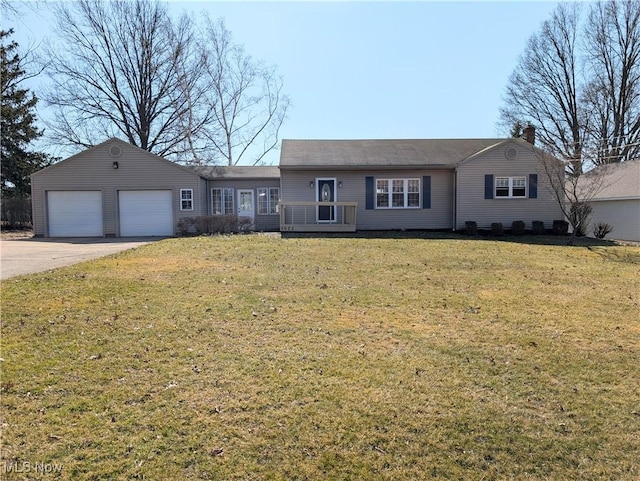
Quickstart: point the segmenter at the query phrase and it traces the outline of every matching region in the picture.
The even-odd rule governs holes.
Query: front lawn
[[[281,238],[273,234],[170,239],[99,260],[2,282],[2,377],[1,381],[2,479],[81,479],[216,480],[277,479],[414,480],[419,479],[630,480],[640,478],[640,246],[566,246],[452,238]]]

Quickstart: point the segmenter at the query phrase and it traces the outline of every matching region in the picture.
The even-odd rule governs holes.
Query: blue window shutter
[[[365,190],[366,200],[365,207],[368,211],[374,209],[374,203],[375,205],[374,198],[374,176],[365,176]]]
[[[423,188],[422,209],[431,209],[431,176],[423,176]]]
[[[533,199],[537,198],[537,174],[529,174],[529,198]]]
[[[494,176],[490,174],[486,174],[488,175],[485,175],[485,199],[493,199],[494,197]]]

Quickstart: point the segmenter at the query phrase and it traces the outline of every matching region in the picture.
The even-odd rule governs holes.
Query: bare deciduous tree
[[[570,224],[572,233],[568,243],[572,244],[576,236],[586,235],[591,217],[592,209],[590,203],[605,186],[604,181],[605,177],[600,169],[593,169],[585,173],[574,172],[567,164],[571,161],[561,161],[549,152],[537,149],[536,152],[539,157],[543,173],[549,181],[548,185],[564,216]],[[567,172],[571,172],[568,176]]]
[[[585,91],[585,111],[589,113],[590,119],[586,126],[588,137],[592,143],[590,150],[594,152],[593,161],[597,164],[603,164],[635,158],[640,152],[640,3],[636,0],[617,0],[593,5],[588,16],[585,32],[586,49],[589,79]]]
[[[7,17],[11,17],[9,18],[15,17],[18,13],[18,9],[17,5],[13,2],[9,0],[0,0],[0,10],[2,10],[4,16]]]
[[[553,14],[551,19],[544,22],[540,32],[531,36],[515,70],[510,77],[506,92],[505,105],[501,110],[501,118],[505,126],[510,128],[517,123],[523,125],[530,122],[536,126],[538,139],[553,155],[574,161],[573,168],[579,171],[581,167],[582,147],[581,114],[579,100],[577,72],[578,55],[577,48],[580,5],[560,5]]]
[[[47,2],[45,0],[0,0],[0,11],[5,19],[16,20],[22,22],[22,17],[25,10],[36,12],[41,3]]]
[[[583,171],[583,165],[587,160],[596,164],[624,160],[640,154],[640,3],[636,0],[609,0],[590,4],[585,24],[582,14],[585,7],[578,4],[560,4],[550,19],[543,23],[541,30],[531,37],[523,54],[507,85],[504,105],[501,111],[501,122],[505,129],[529,122],[536,126],[540,140],[544,147],[556,156],[567,160],[565,167],[579,176]]]
[[[194,102],[192,87],[197,80],[200,62],[194,57],[193,30],[190,21],[185,17],[174,23],[170,19],[165,6],[153,0],[132,0],[112,2],[104,0],[76,0],[72,3],[61,3],[56,10],[57,28],[61,41],[49,47],[46,53],[52,85],[44,98],[57,114],[49,126],[51,134],[57,141],[66,145],[88,147],[111,136],[124,137],[132,144],[160,155],[176,155],[183,152],[187,135],[185,128],[185,117],[189,112],[189,105]],[[195,136],[204,123],[202,119],[189,124],[189,134]]]
[[[279,130],[285,118],[289,103],[289,98],[283,94],[283,80],[278,76],[275,67],[268,67],[249,56],[241,45],[233,43],[232,36],[221,19],[215,22],[205,17],[205,31],[202,43],[204,47],[205,69],[203,90],[204,94],[201,105],[207,112],[198,116],[211,119],[202,132],[207,141],[218,155],[229,165],[236,165],[241,162],[256,165],[263,159],[266,154],[277,147]]]

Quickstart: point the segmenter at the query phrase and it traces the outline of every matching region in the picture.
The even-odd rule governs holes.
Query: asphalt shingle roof
[[[278,179],[280,176],[279,168],[276,166],[193,166],[192,169],[203,177],[211,180],[222,179],[267,179],[269,178]]]
[[[628,198],[640,198],[640,159],[635,159],[622,162],[603,165],[584,175],[580,180],[587,183],[596,182],[594,190],[598,192],[593,196],[593,200],[615,199]]]
[[[383,168],[391,168],[421,166],[429,165],[435,167],[439,166],[453,168],[457,163],[478,152],[504,141],[506,139],[406,139],[384,140],[377,139],[367,140],[290,140],[284,139],[282,143],[280,163],[281,168],[299,169],[316,167],[341,169],[378,167]]]

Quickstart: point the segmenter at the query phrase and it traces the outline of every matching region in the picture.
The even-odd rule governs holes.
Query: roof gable
[[[476,153],[503,141],[505,139],[408,139],[380,140],[283,140],[280,161],[280,168],[289,169],[303,169],[324,168],[341,169],[425,167],[455,168],[456,164]]]
[[[498,149],[507,147],[510,144],[515,144],[516,146],[538,154],[541,158],[545,155],[544,151],[538,148],[521,138],[508,138],[504,139],[501,139],[497,142],[481,150],[474,153],[468,157],[460,161],[457,165],[462,165],[473,161],[489,153]]]
[[[132,150],[138,154],[143,155],[150,159],[154,160],[187,172],[192,175],[198,175],[197,173],[181,165],[133,145],[120,139],[113,137],[101,143],[77,153],[61,161],[44,168],[32,174],[33,176],[37,176],[55,169],[65,168],[87,156],[91,153],[102,150],[109,151],[116,146],[124,149]],[[110,152],[106,152],[109,159],[115,162],[125,158],[124,154],[120,156],[111,156]]]

